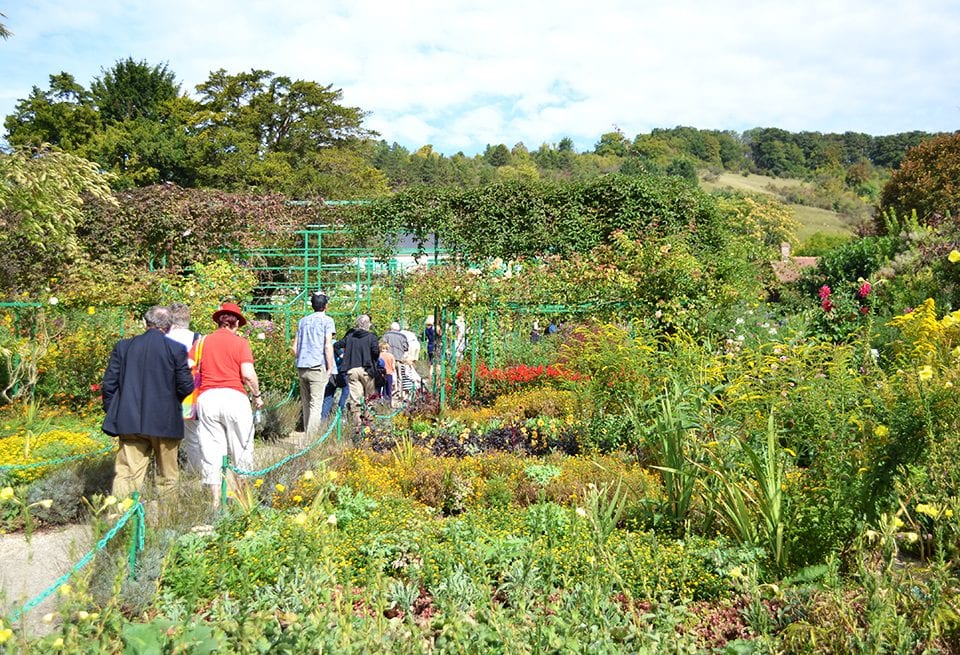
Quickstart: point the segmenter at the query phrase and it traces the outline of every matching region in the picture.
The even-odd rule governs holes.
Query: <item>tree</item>
[[[4,125],[7,131],[7,140],[14,146],[38,147],[45,143],[73,153],[82,153],[86,145],[100,128],[99,114],[90,95],[83,86],[77,83],[73,76],[65,72],[49,76],[49,89],[45,92],[34,86],[26,99],[19,100],[13,113],[5,118]]]
[[[9,38],[12,34],[5,25],[4,23],[0,22],[0,38],[5,40]],[[0,17],[6,18],[5,14],[0,13]]]
[[[174,100],[180,96],[180,87],[176,82],[174,73],[168,69],[167,64],[151,66],[145,61],[136,62],[130,58],[116,62],[112,68],[102,71],[102,75],[92,81],[90,94],[101,115],[101,119],[106,125],[142,118],[157,120],[162,119],[161,108],[164,103]]]
[[[933,138],[923,142],[908,151],[899,168],[883,188],[880,201],[881,211],[894,210],[899,216],[907,216],[914,209],[922,222],[929,222],[937,217],[951,217],[960,215],[960,132]]]
[[[611,155],[621,157],[626,155],[630,144],[623,133],[619,129],[601,135],[600,140],[595,146],[594,153],[598,155],[605,156]]]
[[[500,144],[493,146],[488,144],[483,155],[484,160],[490,165],[498,168],[510,164],[511,160],[511,153],[505,144]]]
[[[339,105],[343,91],[309,81],[297,80],[256,69],[233,76],[221,69],[212,73],[207,81],[197,87],[201,95],[200,109],[194,117],[193,129],[200,165],[200,182],[230,189],[244,188],[271,191],[280,189],[293,171],[307,165],[304,161],[324,149],[350,147],[377,134],[362,127],[364,113],[358,108]]]

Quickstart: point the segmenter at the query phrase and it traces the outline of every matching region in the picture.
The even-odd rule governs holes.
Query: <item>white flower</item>
[[[260,340],[265,340],[266,336],[264,332],[258,332],[256,336],[257,339]]]
[[[587,512],[586,511],[583,507],[577,507],[576,510],[576,514],[581,517],[585,517],[587,516]]]
[[[52,506],[54,500],[50,499],[44,499],[40,501],[39,502],[39,503],[43,508],[48,509]]]
[[[57,297],[53,296],[51,296],[48,300],[49,304],[52,305],[57,305],[59,301]]]
[[[331,525],[336,526],[338,521],[337,518],[336,514],[330,514],[328,517],[326,522]]]
[[[42,617],[42,621],[47,624],[52,623],[56,616],[56,614],[54,613],[47,613]]]
[[[740,317],[736,319],[736,324],[739,325],[743,324],[744,323],[744,319],[741,317]]]

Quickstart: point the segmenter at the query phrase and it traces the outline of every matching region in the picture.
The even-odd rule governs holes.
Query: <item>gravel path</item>
[[[93,542],[90,525],[70,525],[64,527],[41,530],[33,533],[29,540],[21,533],[0,535],[0,611],[6,617],[12,608],[33,599],[76,563],[92,546]],[[56,610],[57,599],[55,594],[25,614],[23,620],[28,634],[33,635],[43,634],[48,626],[42,622],[43,615]]]

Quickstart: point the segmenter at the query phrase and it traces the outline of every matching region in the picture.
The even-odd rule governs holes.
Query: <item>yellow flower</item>
[[[50,499],[44,499],[40,501],[39,502],[39,503],[43,508],[48,509],[52,506],[54,500]]]
[[[47,624],[52,623],[56,616],[56,614],[54,613],[48,613],[43,616],[42,621]]]
[[[264,482],[264,480],[258,478],[254,483],[254,488],[258,488],[262,486]]]
[[[3,628],[0,632],[0,643],[4,643],[10,639],[13,635],[12,629],[8,628]]]
[[[72,587],[68,584],[64,584],[59,588],[59,593],[64,596],[69,596],[72,592]]]
[[[948,260],[952,263],[956,263],[960,262],[960,251],[955,249],[950,252],[948,256]]]
[[[338,473],[337,471],[331,470],[328,475],[330,480],[336,480],[338,477]]]
[[[58,637],[52,644],[53,647],[58,649],[63,647],[64,646],[64,642],[63,638]]]
[[[305,512],[301,512],[293,518],[293,522],[298,525],[302,526],[306,524],[308,519],[308,515]]]
[[[278,482],[275,486],[276,491],[280,493],[284,492],[286,488],[283,484],[279,483]]]
[[[884,438],[889,435],[889,430],[887,426],[883,425],[877,425],[874,429],[874,433],[877,437]]]
[[[918,378],[922,381],[928,381],[933,377],[934,373],[933,368],[929,365],[925,365],[918,370]]]
[[[119,505],[120,509],[124,512],[128,510],[133,506],[134,502],[131,497],[126,497]]]
[[[919,513],[923,514],[931,518],[936,519],[940,516],[940,509],[935,506],[924,503],[921,503],[916,506],[915,510]]]
[[[0,501],[4,501],[9,500],[14,497],[14,492],[13,488],[8,486],[3,488],[0,492]]]
[[[77,614],[78,619],[83,620],[85,620],[90,617],[88,612],[83,610],[79,610]]]
[[[91,315],[95,314],[96,310],[94,306],[88,306],[87,311],[88,314]]]
[[[295,502],[298,503],[302,502],[302,496],[298,495],[294,495],[292,499],[294,503]]]

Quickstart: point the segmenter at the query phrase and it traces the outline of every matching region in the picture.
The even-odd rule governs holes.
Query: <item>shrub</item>
[[[26,465],[49,461],[80,454],[92,453],[105,448],[105,442],[95,439],[90,433],[61,430],[54,430],[35,436],[25,432],[0,439],[0,464]],[[0,473],[5,484],[21,484],[41,478],[53,469],[55,464],[8,470]]]

